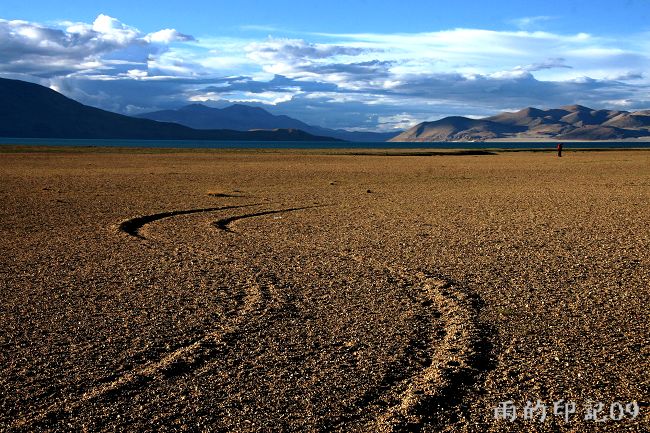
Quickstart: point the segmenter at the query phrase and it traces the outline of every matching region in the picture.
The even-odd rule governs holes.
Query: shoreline
[[[571,139],[567,140],[548,138],[531,138],[517,137],[508,138],[490,139],[483,141],[485,142],[507,142],[512,143],[521,142],[550,143],[558,143],[556,142],[569,143],[576,142],[580,143],[595,142],[593,143],[620,142],[628,142],[633,143],[640,142],[645,143],[650,142],[650,137],[631,138],[627,138],[615,140],[579,140]]]
[[[14,144],[0,143],[0,154],[31,153],[73,153],[77,154],[94,153],[115,153],[170,154],[178,153],[191,154],[213,154],[217,153],[228,154],[278,154],[276,153],[341,155],[358,156],[370,155],[399,156],[430,156],[463,155],[470,156],[487,155],[499,153],[511,153],[526,152],[537,153],[544,152],[555,153],[555,147],[530,147],[513,148],[493,146],[489,147],[455,147],[451,148],[431,147],[338,147],[288,148],[280,147],[276,148],[264,147],[168,147],[124,146],[70,145]],[[593,152],[632,151],[650,151],[650,142],[648,147],[575,147],[567,146],[564,150],[568,152]]]

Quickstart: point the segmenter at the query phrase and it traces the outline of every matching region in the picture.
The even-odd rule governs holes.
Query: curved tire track
[[[407,432],[449,428],[448,421],[440,419],[440,414],[449,411],[453,412],[463,396],[463,390],[476,381],[481,372],[487,369],[486,337],[478,318],[478,300],[463,287],[442,276],[420,272],[413,272],[366,257],[340,252],[338,254],[371,266],[384,269],[407,281],[414,290],[414,300],[417,305],[414,320],[419,323],[428,322],[424,328],[429,335],[415,333],[377,389],[371,389],[350,408],[349,415],[335,420],[326,420],[317,430],[322,431],[345,430],[349,422],[355,425],[363,424],[365,430],[381,432]],[[31,427],[76,412],[86,403],[113,395],[127,389],[143,385],[152,380],[179,375],[199,368],[227,346],[243,324],[262,315],[270,299],[269,290],[254,277],[247,282],[242,304],[237,310],[235,319],[229,324],[171,352],[156,361],[147,363],[119,377],[111,382],[95,387],[73,402],[55,404],[27,420],[14,424],[19,428]],[[133,218],[122,223],[119,228],[131,236],[146,239],[138,232],[145,224],[162,219],[179,215],[226,210],[258,205],[250,204],[165,212]],[[226,232],[234,232],[229,225],[241,219],[321,207],[316,205],[257,212],[223,218],[213,222],[214,227]],[[410,364],[414,352],[425,360],[418,360],[418,370],[409,369],[407,375],[392,372]],[[370,420],[366,409],[376,409],[375,415]]]
[[[476,381],[480,373],[488,368],[486,361],[488,355],[486,351],[488,347],[484,332],[478,320],[478,299],[472,296],[461,286],[441,276],[416,273],[416,283],[421,289],[423,304],[439,312],[444,332],[441,338],[429,347],[430,364],[408,380],[407,388],[400,394],[398,402],[381,414],[372,425],[375,431],[382,432],[422,431],[425,426],[440,431],[447,426],[448,420],[442,420],[440,415],[454,415],[454,406],[460,402],[464,388]]]
[[[153,222],[159,220],[180,215],[184,215],[197,213],[214,212],[224,210],[247,207],[257,206],[260,204],[250,204],[246,205],[235,205],[218,207],[183,210],[177,210],[146,215],[135,217],[122,222],[118,225],[119,230],[124,232],[134,237],[142,239],[147,239],[139,233],[140,229],[145,225]]]
[[[102,398],[106,398],[119,393],[125,390],[144,385],[152,380],[180,375],[200,367],[216,354],[223,351],[228,344],[229,337],[235,335],[239,326],[253,314],[264,312],[268,298],[268,289],[253,281],[248,280],[243,297],[242,308],[238,310],[239,314],[232,322],[217,330],[208,333],[190,344],[182,346],[156,361],[146,363],[138,367],[110,382],[94,387],[77,399],[70,402],[56,403],[29,418],[15,423],[13,427],[17,429],[29,429],[77,412],[83,405]]]
[[[427,359],[422,362],[423,369],[405,378],[389,371],[382,382],[381,389],[369,390],[349,416],[321,425],[318,431],[332,431],[339,427],[345,429],[344,423],[359,418],[363,408],[378,404],[386,408],[364,427],[370,431],[385,432],[418,432],[426,428],[441,431],[449,427],[449,423],[461,414],[456,406],[461,402],[468,387],[475,383],[481,374],[490,368],[488,330],[478,319],[480,299],[466,288],[439,274],[410,271],[394,265],[382,263],[368,257],[339,252],[338,254],[389,272],[408,282],[416,289],[415,300],[421,307],[415,315],[415,322],[429,321],[430,335],[415,335],[396,363],[396,367],[408,365],[412,357],[420,356],[410,352],[424,352]],[[224,231],[233,232],[228,224],[241,219],[324,206],[311,206],[259,212],[224,218],[215,222],[215,226]],[[398,397],[389,394],[399,388]],[[436,324],[442,324],[442,329],[434,331]]]
[[[463,286],[439,274],[409,271],[393,265],[387,265],[370,258],[346,253],[338,253],[360,262],[384,269],[408,282],[410,287],[415,288],[415,301],[417,310],[414,314],[414,322],[422,325],[422,330],[415,333],[408,344],[388,369],[378,387],[371,389],[351,406],[348,416],[327,421],[319,426],[319,432],[347,431],[348,423],[360,427],[362,431],[391,432],[451,431],[450,424],[456,423],[462,412],[458,407],[469,388],[476,383],[482,373],[490,369],[488,331],[478,319],[480,299]],[[414,372],[411,366],[414,362],[421,367]],[[370,421],[368,412],[373,413],[374,408],[375,414]]]
[[[235,233],[235,231],[230,228],[230,224],[238,220],[268,215],[309,209],[323,207],[327,205],[311,205],[313,206],[308,206],[289,208],[274,210],[262,211],[254,213],[240,215],[219,219],[212,224],[219,229],[228,232]]]
[[[120,375],[111,381],[95,386],[78,398],[61,402],[57,402],[25,419],[16,421],[12,428],[20,430],[42,426],[76,412],[88,403],[117,394],[125,390],[144,385],[154,379],[174,376],[185,373],[200,367],[227,344],[230,336],[236,335],[238,329],[251,315],[262,314],[270,300],[270,291],[253,278],[247,281],[244,290],[235,295],[239,300],[234,312],[235,318],[232,322],[217,330],[207,333],[189,344],[184,345],[168,353],[158,360],[145,363],[126,373]],[[135,217],[122,222],[118,228],[129,235],[146,241],[147,239],[138,232],[144,225],[163,219],[180,215],[210,212],[254,206],[259,204],[251,204],[169,211]],[[200,248],[190,247],[195,251],[204,254],[210,254]]]

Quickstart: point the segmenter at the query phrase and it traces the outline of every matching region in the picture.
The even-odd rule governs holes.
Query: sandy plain
[[[0,148],[0,431],[124,431],[343,432],[347,431],[500,432],[647,432],[650,428],[650,151],[567,151],[562,159],[545,152],[496,152],[480,155],[442,155],[419,152],[275,151],[206,151],[16,148]],[[495,419],[494,408],[509,400],[517,409],[515,420]],[[524,419],[524,405],[538,400],[548,408],[543,423],[539,406],[532,419]],[[591,402],[603,403],[599,422],[583,419]],[[640,413],[633,418],[630,402],[636,402]]]

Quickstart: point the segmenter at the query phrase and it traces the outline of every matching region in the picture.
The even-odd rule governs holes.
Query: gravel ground
[[[65,150],[4,148],[0,162],[0,431],[122,431],[345,432],[349,431],[496,432],[650,432],[650,151],[567,151],[565,158],[538,152],[499,152],[477,155],[347,154],[343,151],[211,151]],[[495,419],[495,410],[505,401],[515,407],[514,420]],[[600,403],[596,421],[585,419],[586,410]],[[524,412],[526,403],[540,401],[536,411]]]

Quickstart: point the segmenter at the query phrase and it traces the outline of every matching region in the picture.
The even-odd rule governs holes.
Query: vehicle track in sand
[[[320,432],[341,431],[406,432],[431,432],[454,431],[454,424],[463,422],[463,410],[459,406],[465,394],[479,379],[481,374],[492,368],[490,357],[489,329],[477,319],[481,301],[465,287],[442,275],[423,271],[412,271],[396,265],[386,265],[369,258],[356,255],[348,255],[354,259],[380,269],[384,269],[406,282],[413,293],[415,311],[413,322],[418,324],[409,342],[403,349],[383,378],[379,387],[370,390],[350,407],[350,415],[341,419],[327,421],[318,427]],[[364,412],[370,410],[373,416],[369,418]],[[420,368],[413,369],[414,364]]]
[[[419,310],[415,314],[415,322],[424,322],[424,326],[417,328],[429,330],[429,335],[422,331],[415,334],[383,379],[379,388],[369,390],[351,409],[350,416],[324,422],[319,426],[318,431],[333,431],[340,427],[345,427],[345,422],[359,418],[362,411],[373,405],[379,405],[386,408],[373,420],[365,424],[364,429],[380,432],[423,431],[441,431],[449,426],[450,422],[459,421],[462,415],[461,410],[453,407],[461,402],[463,392],[476,381],[481,373],[491,368],[489,356],[490,347],[488,339],[490,331],[477,319],[481,300],[465,287],[440,274],[407,270],[396,265],[380,263],[369,257],[337,252],[338,254],[389,272],[408,282],[413,290]],[[237,220],[322,206],[310,206],[272,211],[258,212],[220,219],[212,224],[219,229],[231,232],[229,224]],[[421,365],[421,370],[406,374],[413,363]],[[438,417],[443,412],[445,417]]]
[[[323,432],[352,430],[386,432],[417,431],[441,431],[460,419],[462,410],[457,407],[468,389],[489,366],[488,330],[478,320],[479,299],[463,286],[435,273],[408,269],[394,264],[386,264],[369,257],[340,251],[333,251],[339,256],[388,273],[405,282],[414,306],[412,321],[415,325],[408,342],[392,362],[376,388],[368,389],[363,395],[348,406],[344,416],[322,420],[317,426],[317,431]],[[75,400],[55,404],[13,426],[20,429],[28,429],[74,413],[91,401],[112,397],[127,389],[131,390],[154,381],[192,372],[208,363],[219,354],[226,356],[229,342],[236,339],[241,326],[263,318],[270,304],[277,310],[290,301],[290,296],[277,295],[282,291],[253,274],[248,276],[234,295],[238,300],[232,319],[215,330],[173,350],[155,361],[146,363],[108,382],[96,386]],[[145,225],[155,221],[181,215],[216,212],[258,205],[249,204],[164,212],[132,218],[121,223],[118,230],[142,240],[147,239],[138,231]],[[250,218],[322,207],[324,205],[313,205],[255,212],[218,219],[211,224],[221,231],[234,232],[230,226],[233,222]],[[198,256],[207,261],[214,253],[192,245],[186,246]],[[295,251],[300,252],[301,244],[296,242]]]
[[[234,320],[217,330],[205,334],[188,345],[184,345],[165,355],[159,360],[146,363],[126,373],[107,383],[97,385],[76,399],[72,398],[62,404],[58,402],[28,418],[15,423],[13,427],[19,429],[30,429],[75,413],[84,405],[93,401],[114,396],[128,389],[134,389],[141,386],[145,386],[153,380],[173,377],[193,370],[200,367],[212,357],[227,351],[227,346],[230,340],[236,337],[239,325],[253,314],[258,314],[264,310],[270,296],[268,288],[261,286],[252,280],[245,288],[245,292],[236,294],[243,298],[237,309],[237,314]]]
[[[230,225],[235,222],[239,220],[256,217],[275,214],[290,212],[309,209],[327,206],[328,205],[312,205],[310,206],[306,206],[264,211],[228,217],[216,221],[212,224],[219,229],[228,232],[235,232],[231,229]]]
[[[236,336],[239,325],[252,315],[263,313],[271,297],[268,287],[256,281],[255,276],[250,276],[232,295],[237,300],[235,308],[229,315],[235,317],[215,331],[209,332],[189,343],[176,348],[155,361],[145,363],[115,378],[107,378],[106,382],[95,385],[88,391],[76,398],[69,398],[62,402],[57,402],[25,419],[15,422],[13,428],[23,430],[46,425],[50,421],[59,419],[76,412],[84,405],[93,401],[114,396],[125,390],[143,386],[155,379],[175,376],[196,369],[218,353],[223,352],[229,341]],[[144,236],[139,232],[146,224],[176,216],[215,212],[239,208],[256,206],[259,204],[248,204],[181,210],[175,210],[138,216],[124,221],[117,226],[119,231],[143,241],[158,241]],[[209,257],[212,253],[191,245],[186,246],[197,256]]]
[[[139,231],[147,224],[163,219],[181,215],[186,215],[200,213],[214,212],[231,209],[256,206],[260,204],[247,204],[245,205],[236,205],[217,207],[180,210],[175,210],[139,216],[131,218],[120,223],[118,227],[121,231],[138,238],[145,239],[145,237]]]
[[[406,281],[413,290],[416,303],[420,308],[415,315],[415,322],[427,322],[420,329],[426,329],[431,332],[427,335],[423,332],[416,333],[383,379],[379,388],[369,391],[350,409],[357,414],[345,419],[322,423],[319,431],[331,431],[358,417],[362,409],[379,404],[387,408],[375,420],[368,423],[365,428],[380,432],[419,431],[427,424],[438,431],[445,427],[435,415],[446,411],[445,423],[459,418],[460,413],[452,413],[452,406],[460,402],[464,388],[472,384],[482,372],[490,368],[488,330],[478,320],[480,299],[463,286],[439,274],[407,270],[393,264],[384,264],[365,256],[336,252],[340,255],[379,269],[383,269]],[[216,228],[231,232],[230,224],[235,221],[283,212],[312,208],[322,206],[310,206],[252,213],[220,219],[213,224]],[[399,370],[407,372],[414,362],[420,364],[421,370],[408,375],[401,374]],[[324,254],[332,252],[328,249]]]

